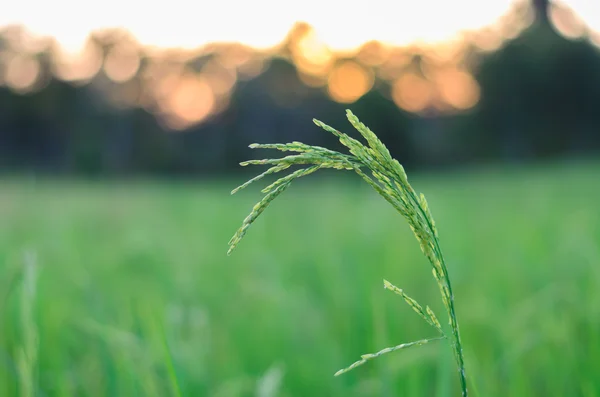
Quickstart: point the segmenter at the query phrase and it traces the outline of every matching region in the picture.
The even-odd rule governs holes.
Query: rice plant
[[[448,272],[439,242],[438,231],[424,195],[416,192],[409,183],[404,169],[400,163],[393,158],[386,147],[369,128],[362,123],[351,111],[347,110],[348,120],[366,141],[366,145],[351,137],[317,120],[313,120],[316,125],[336,136],[343,145],[349,149],[350,154],[344,154],[321,147],[308,145],[298,142],[283,144],[251,144],[250,148],[276,149],[281,151],[298,153],[280,158],[244,161],[240,165],[270,165],[267,170],[233,190],[233,194],[268,175],[283,171],[293,166],[300,165],[305,166],[277,180],[262,190],[265,195],[253,208],[229,242],[228,255],[233,251],[252,224],[276,197],[289,187],[293,180],[327,168],[353,171],[369,184],[405,218],[418,241],[422,251],[432,266],[433,275],[439,287],[442,299],[447,312],[450,330],[445,330],[430,307],[424,307],[406,294],[403,290],[384,280],[384,288],[396,293],[424,320],[435,329],[438,336],[386,348],[376,353],[362,355],[358,361],[334,374],[338,376],[386,353],[443,339],[448,340],[453,351],[459,374],[462,396],[467,397],[466,376],[460,334],[454,306],[454,298]]]

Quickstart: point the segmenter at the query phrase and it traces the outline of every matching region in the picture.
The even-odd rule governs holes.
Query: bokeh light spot
[[[585,34],[586,28],[580,18],[569,8],[552,3],[550,8],[549,15],[551,22],[558,32],[565,37],[571,39],[576,39],[581,37]]]
[[[170,93],[163,102],[164,110],[172,115],[180,119],[190,125],[200,122],[210,115],[215,105],[215,96],[210,86],[205,79],[199,76],[189,74],[182,77],[176,86]]]
[[[298,76],[301,81],[306,85],[310,87],[317,88],[324,87],[327,83],[327,78],[325,77],[306,74],[299,71],[298,72]]]
[[[371,41],[364,44],[357,53],[356,58],[362,63],[366,65],[373,66],[378,66],[387,60],[390,54],[390,50],[388,46],[386,46],[381,43],[377,41]]]
[[[95,42],[89,40],[80,51],[70,52],[62,48],[58,48],[54,54],[53,73],[58,79],[65,81],[82,81],[91,80],[99,71],[102,66],[102,51]]]
[[[237,68],[239,80],[249,80],[256,77],[262,73],[266,70],[268,66],[268,62],[260,58],[256,57],[244,63]]]
[[[308,28],[293,45],[293,55],[294,61],[298,69],[306,74],[323,75],[327,74],[334,58],[332,52],[317,35],[313,28]]]
[[[482,51],[487,52],[492,52],[498,49],[502,45],[503,41],[503,37],[497,32],[493,29],[489,28],[485,28],[480,31],[474,34],[472,38],[472,41],[475,46]]]
[[[17,92],[21,93],[25,93],[31,90],[38,79],[40,71],[40,65],[37,59],[32,56],[24,54],[14,54],[8,61],[5,72],[4,79],[7,86]]]
[[[372,72],[368,70],[356,62],[352,61],[345,61],[334,68],[329,76],[328,87],[329,96],[336,101],[343,103],[351,103],[357,100],[371,89],[374,82],[374,78]]]
[[[405,110],[412,112],[418,112],[423,110],[429,105],[430,105],[433,98],[433,91],[431,83],[423,78],[413,73],[406,73],[396,80],[392,87],[392,97],[397,106]]]
[[[110,49],[104,61],[104,71],[111,80],[117,83],[122,83],[126,82],[135,76],[140,65],[140,57],[136,50],[123,45],[124,46],[116,46]]]
[[[471,74],[454,68],[438,71],[436,74],[436,81],[441,96],[444,101],[456,109],[465,110],[471,108],[476,105],[480,97],[480,89],[478,84]]]
[[[216,95],[221,96],[229,94],[233,88],[237,80],[236,72],[235,69],[231,69],[226,67],[218,61],[213,60],[206,64],[202,69],[202,75],[209,84]]]

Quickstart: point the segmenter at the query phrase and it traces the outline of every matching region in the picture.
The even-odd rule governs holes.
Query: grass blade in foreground
[[[27,251],[23,271],[23,278],[21,296],[21,334],[23,339],[21,347],[17,349],[16,358],[20,392],[20,396],[25,397],[32,397],[36,395],[37,381],[37,365],[39,338],[34,314],[36,299],[37,275],[37,264],[34,251]]]
[[[428,306],[424,310],[421,305],[407,295],[399,288],[384,280],[384,287],[398,294],[429,324],[442,336],[403,344],[383,350],[377,353],[363,355],[361,359],[345,369],[338,371],[336,375],[342,374],[383,354],[408,347],[421,345],[434,340],[443,339],[449,340],[458,367],[462,396],[466,397],[468,393],[461,341],[454,306],[454,298],[448,273],[439,243],[438,232],[426,200],[423,194],[417,194],[409,183],[404,169],[372,131],[362,123],[348,109],[347,116],[349,121],[366,141],[367,145],[315,119],[315,124],[338,137],[341,143],[349,149],[350,155],[340,153],[322,147],[305,145],[299,142],[284,144],[252,144],[250,148],[266,148],[299,153],[276,159],[253,160],[241,163],[242,166],[251,165],[269,165],[271,168],[232,191],[232,194],[244,188],[266,175],[285,170],[294,165],[307,166],[281,178],[263,190],[266,195],[252,210],[230,241],[228,254],[230,254],[244,236],[251,225],[275,198],[291,185],[293,180],[325,168],[354,171],[370,185],[405,218],[418,241],[424,254],[432,265],[433,275],[439,287],[442,299],[448,315],[451,335],[447,334],[441,326],[434,313]]]

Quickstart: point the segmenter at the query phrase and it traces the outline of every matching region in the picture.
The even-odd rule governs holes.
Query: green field
[[[213,397],[426,396],[458,396],[458,379],[448,344],[439,342],[386,355],[336,379],[332,374],[370,351],[435,335],[398,296],[382,288],[384,277],[424,304],[432,306],[441,319],[444,312],[430,268],[404,220],[363,182],[325,172],[322,178],[306,177],[281,196],[254,226],[231,257],[225,256],[228,240],[260,196],[257,186],[230,197],[229,192],[243,177],[217,182],[174,183],[81,183],[59,181],[5,180],[0,191],[0,396],[16,396],[28,386],[18,379],[34,379],[35,396],[209,396]],[[413,186],[426,194],[438,226],[453,285],[472,396],[600,396],[600,163],[589,163],[431,175],[412,175]],[[37,272],[33,298],[26,296],[24,262],[33,264]]]

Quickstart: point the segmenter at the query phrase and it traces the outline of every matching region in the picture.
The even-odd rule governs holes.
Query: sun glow
[[[368,40],[376,40],[393,45],[405,45],[414,41],[433,42],[445,40],[462,30],[473,30],[491,24],[510,7],[513,0],[498,0],[482,2],[471,0],[457,0],[449,3],[433,0],[388,2],[384,0],[370,0],[366,11],[364,2],[336,0],[306,0],[292,4],[267,0],[256,0],[252,2],[227,0],[193,2],[186,0],[172,0],[168,3],[127,0],[84,1],[58,0],[43,2],[36,0],[22,0],[6,3],[0,16],[0,26],[13,23],[24,24],[35,33],[54,36],[68,50],[76,51],[82,47],[89,32],[96,29],[121,26],[127,28],[141,44],[163,47],[195,48],[213,42],[238,42],[257,48],[267,48],[277,45],[296,22],[303,21],[312,25],[325,44],[336,50],[353,50]]]
[[[87,84],[99,74],[120,88],[114,95],[127,95],[130,99],[126,101],[159,114],[170,128],[181,129],[203,121],[226,108],[237,83],[257,76],[267,69],[271,56],[282,56],[295,64],[299,80],[306,86],[324,90],[332,100],[342,103],[354,103],[371,89],[378,80],[389,82],[391,98],[399,108],[418,113],[434,107],[445,110],[466,110],[476,105],[480,96],[479,84],[462,62],[467,46],[473,45],[483,52],[497,50],[504,41],[517,35],[533,21],[533,13],[520,18],[515,9],[522,10],[526,0],[457,0],[450,2],[436,0],[406,1],[306,0],[298,2],[212,0],[208,1],[171,0],[168,4],[127,0],[83,1],[57,0],[46,2],[35,0],[19,0],[5,5],[0,16],[0,29],[6,25],[20,25],[26,29],[4,30],[3,36],[9,42],[0,58],[0,83],[21,94],[41,88],[45,80],[37,54],[45,48],[52,48],[51,71],[58,79],[76,84]],[[555,0],[550,7],[550,20],[561,34],[569,39],[587,34],[592,42],[600,47],[600,9],[587,0]],[[188,68],[185,62],[208,54],[212,56]],[[414,65],[415,57],[421,58],[422,66]],[[11,42],[18,43],[18,50]]]

